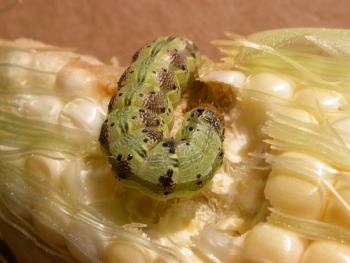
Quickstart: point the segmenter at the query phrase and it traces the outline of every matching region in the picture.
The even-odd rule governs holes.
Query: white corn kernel
[[[350,263],[350,247],[339,243],[328,241],[314,241],[309,245],[304,254],[300,263],[319,263],[323,262],[336,263]]]
[[[246,79],[246,77],[242,72],[238,71],[221,70],[219,71],[211,71],[204,76],[203,76],[201,80],[205,82],[215,82],[225,84],[234,87],[238,87],[238,88],[242,87]]]
[[[344,107],[348,105],[347,101],[346,100],[343,96],[343,95],[335,91],[331,90],[324,90],[318,89],[306,88],[297,92],[295,96],[295,100],[298,102],[308,106],[315,107],[315,108],[319,107],[324,110],[339,110]]]
[[[67,161],[63,155],[59,153],[55,153],[55,157],[61,159],[55,159],[44,156],[33,154],[26,159],[25,164],[25,169],[31,174],[50,184],[54,185],[58,187],[60,186],[61,176],[63,172],[67,165]]]
[[[83,68],[76,66],[66,66],[58,73],[56,81],[56,86],[57,88],[74,95],[80,94],[84,94],[86,95],[91,93],[94,88],[96,84],[96,79],[94,74]]]
[[[250,230],[247,234],[243,243],[243,249],[248,255],[252,255],[259,258],[275,263],[298,263],[304,251],[305,245],[305,241],[292,232],[283,229],[264,223],[255,226],[252,230]],[[243,262],[247,263],[250,262],[256,262],[256,261],[246,258]]]
[[[286,99],[290,99],[293,95],[294,89],[292,82],[289,80],[284,79],[274,74],[268,73],[260,73],[248,79],[245,86],[246,89],[250,89],[266,93],[267,94],[277,97]]]
[[[57,72],[66,64],[70,61],[71,57],[69,53],[61,52],[63,53],[51,52],[39,52],[34,54],[32,68],[36,70],[48,72]]]
[[[63,105],[62,101],[58,98],[53,96],[33,96],[28,100],[26,102],[21,109],[25,116],[32,119],[48,122],[52,123],[56,123],[58,118],[59,113],[60,113],[63,106]]]
[[[100,131],[101,126],[105,116],[103,111],[100,106],[91,100],[80,98],[71,101],[64,106],[59,117],[59,123],[64,126],[75,128],[82,129],[94,135],[98,135]]]

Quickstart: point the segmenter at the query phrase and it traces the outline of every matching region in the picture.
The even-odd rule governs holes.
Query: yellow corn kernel
[[[306,243],[304,240],[292,232],[264,223],[263,223],[256,226],[251,230],[247,234],[243,243],[243,250],[248,254],[246,255],[251,255],[257,258],[265,260],[269,262],[280,263],[298,263],[304,251]],[[254,260],[247,257],[241,262],[248,263],[258,263]]]
[[[279,173],[271,173],[268,179],[265,190],[265,196],[271,203],[272,207],[285,213],[296,216],[313,219],[320,219],[323,213],[327,196],[320,186],[299,178],[287,174]]]
[[[336,263],[346,263],[350,262],[350,247],[339,243],[327,241],[313,241],[307,248],[304,254],[300,263],[319,263],[323,262]]]
[[[294,92],[294,88],[292,82],[289,80],[284,79],[274,74],[268,73],[260,73],[248,79],[245,86],[246,89],[250,89],[255,90],[266,93],[270,95],[275,96],[281,98],[288,99],[292,98]]]
[[[295,94],[295,100],[298,102],[307,106],[315,107],[316,108],[320,107],[321,109],[328,110],[339,110],[344,107],[348,105],[347,101],[343,96],[343,95],[335,91],[331,90],[325,90],[309,88],[306,88],[299,91]]]

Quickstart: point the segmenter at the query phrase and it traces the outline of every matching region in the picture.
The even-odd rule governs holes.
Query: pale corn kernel
[[[201,80],[205,82],[215,82],[225,84],[234,87],[238,87],[238,88],[242,87],[245,82],[246,78],[245,74],[239,71],[221,70],[219,71],[211,71],[205,75],[203,76]]]
[[[62,53],[54,52],[37,52],[33,57],[33,59],[32,68],[36,70],[48,72],[57,72],[65,65],[69,62],[72,57],[69,53],[61,52]]]
[[[63,90],[64,92],[68,92],[71,94],[80,94],[84,93],[85,95],[92,92],[96,85],[96,78],[94,74],[83,68],[71,65],[73,66],[66,66],[58,73],[56,81],[56,87]]]
[[[44,239],[48,243],[59,245],[65,245],[65,240],[64,233],[65,229],[69,224],[70,220],[69,216],[67,216],[63,207],[57,209],[56,205],[54,208],[47,197],[40,201],[33,207],[32,212],[32,223],[40,237]]]
[[[280,98],[289,99],[293,96],[294,90],[293,83],[289,80],[282,78],[277,75],[269,73],[260,73],[248,79],[245,85],[245,88],[263,92],[273,96],[279,97]]]
[[[25,161],[24,166],[27,172],[43,180],[52,185],[59,187],[61,182],[61,176],[63,172],[67,165],[67,161],[63,155],[59,153],[55,153],[55,157],[61,159],[55,159],[40,155],[34,154],[30,155]]]
[[[101,258],[103,262],[108,263],[127,263],[131,262],[136,263],[147,263],[155,261],[156,256],[150,251],[139,246],[134,243],[125,242],[121,241],[115,241],[110,244],[103,250]]]
[[[313,241],[307,248],[303,255],[302,259],[300,263],[319,263],[323,262],[336,263],[350,263],[350,247],[343,244],[338,243],[329,241]]]
[[[94,135],[98,135],[103,121],[105,117],[104,113],[100,106],[91,100],[80,98],[71,101],[65,105],[60,114],[59,119],[59,123],[64,126],[75,128],[82,129]]]
[[[9,86],[23,87],[28,81],[28,77],[27,77],[29,73],[24,67],[30,68],[33,59],[33,55],[27,52],[17,50],[6,53],[0,53],[0,63],[4,63],[5,67],[0,67],[0,81],[5,84]]]
[[[89,262],[100,262],[101,252],[106,246],[111,238],[104,233],[108,233],[108,230],[104,230],[104,225],[100,222],[94,221],[88,218],[95,218],[86,211],[81,211],[74,215],[66,229],[66,245],[69,251],[72,255],[77,261],[82,263]],[[88,224],[84,221],[88,220]]]
[[[251,255],[261,259],[267,260],[268,262],[281,263],[298,263],[304,251],[306,243],[304,240],[292,232],[264,223],[260,223],[262,224],[257,225],[252,229],[248,232],[243,243],[243,250],[249,255]],[[246,263],[251,262],[257,262],[254,260],[249,258],[245,258],[242,262]]]
[[[338,181],[334,187],[337,193],[343,200],[346,204],[346,206],[340,202],[340,201],[336,196],[332,195],[329,199],[324,218],[324,221],[333,224],[350,230],[350,205],[349,207],[350,201],[350,186],[348,180]]]
[[[291,175],[280,173],[271,173],[267,181],[265,189],[265,196],[271,204],[271,206],[280,211],[288,214],[305,218],[316,219],[320,219],[324,210],[327,197],[321,186],[312,183],[308,181]]]
[[[59,98],[52,96],[32,96],[21,108],[21,110],[26,117],[33,119],[52,123],[56,123],[60,112],[63,107],[63,102]]]
[[[304,88],[296,93],[295,96],[295,100],[298,102],[307,106],[315,107],[315,108],[319,107],[324,110],[339,110],[344,107],[348,105],[347,101],[346,100],[343,96],[342,94],[332,90],[325,90],[308,88]]]
[[[301,122],[313,124],[318,124],[318,122],[314,116],[308,112],[300,109],[290,108],[282,108],[278,113]]]

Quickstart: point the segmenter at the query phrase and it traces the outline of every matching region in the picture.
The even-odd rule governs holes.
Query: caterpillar
[[[197,107],[186,113],[180,129],[173,138],[168,137],[174,122],[174,109],[179,100],[183,91],[192,84],[197,73],[198,55],[197,47],[190,40],[170,36],[168,37],[161,37],[143,47],[135,53],[129,66],[122,75],[118,83],[118,91],[111,97],[108,107],[108,116],[101,128],[99,141],[108,156],[111,165],[121,183],[127,186],[139,189],[157,199],[164,199],[176,197],[187,196],[198,191],[210,181],[216,171],[223,161],[223,149],[224,125],[214,111],[206,107]]]

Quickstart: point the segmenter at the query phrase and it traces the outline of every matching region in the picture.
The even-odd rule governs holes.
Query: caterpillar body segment
[[[109,105],[109,114],[101,129],[100,138],[100,143],[106,151],[110,162],[119,180],[125,185],[139,189],[157,198],[170,198],[189,195],[201,189],[212,177],[223,161],[223,152],[222,148],[224,129],[222,122],[214,112],[204,107],[195,108],[186,114],[181,128],[173,139],[169,137],[169,132],[172,128],[174,121],[174,108],[181,97],[181,93],[191,85],[197,73],[197,50],[193,43],[188,40],[174,37],[162,37],[140,49],[133,57],[132,62],[118,82],[119,90],[111,99]]]

